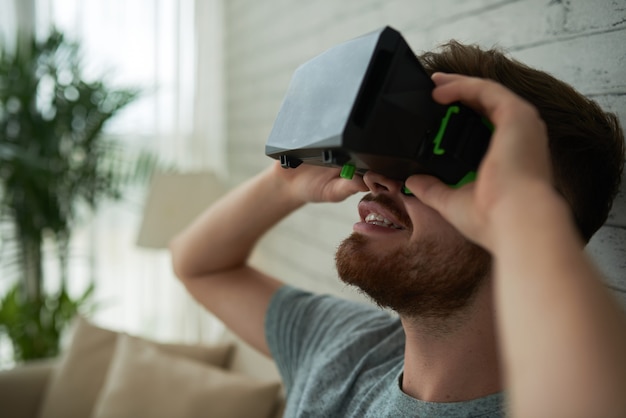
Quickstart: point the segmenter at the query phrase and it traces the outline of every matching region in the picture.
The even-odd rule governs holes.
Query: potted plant
[[[102,135],[103,126],[122,109],[138,97],[138,89],[114,89],[101,79],[88,82],[83,76],[79,44],[68,41],[60,31],[53,30],[42,42],[21,33],[13,53],[5,45],[0,45],[0,225],[4,226],[0,239],[0,264],[6,280],[6,272],[10,271],[15,283],[0,298],[0,333],[4,332],[12,341],[16,361],[53,356],[58,353],[61,333],[74,315],[91,304],[93,283],[78,296],[69,295],[67,283],[70,240],[83,206],[95,210],[103,198],[119,199],[129,171],[119,145]],[[43,263],[45,258],[44,249],[51,244],[59,265],[60,287],[54,291],[47,290]]]

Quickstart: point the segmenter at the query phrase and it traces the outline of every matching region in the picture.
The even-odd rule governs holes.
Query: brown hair
[[[618,119],[614,114],[603,111],[598,104],[582,95],[567,84],[542,71],[536,70],[506,56],[502,51],[495,49],[483,50],[473,45],[464,45],[452,40],[436,51],[424,53],[418,57],[427,71],[431,73],[437,71],[462,74],[495,80],[508,88],[534,105],[547,125],[551,155],[556,187],[569,203],[582,238],[587,242],[607,219],[613,201],[618,191],[624,160],[624,136]]]

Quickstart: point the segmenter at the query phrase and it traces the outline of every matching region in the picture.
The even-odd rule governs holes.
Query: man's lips
[[[369,225],[396,230],[403,230],[408,228],[410,221],[406,215],[399,210],[393,200],[385,196],[380,195],[376,196],[370,195],[366,195],[361,201],[358,206],[359,213],[362,223]]]

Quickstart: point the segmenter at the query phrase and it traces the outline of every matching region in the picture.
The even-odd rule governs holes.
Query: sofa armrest
[[[49,378],[56,365],[56,360],[47,360],[37,361],[18,366],[12,369],[4,370],[0,371],[0,405],[2,405],[2,415],[14,418],[36,418],[38,414],[40,405],[42,401]]]

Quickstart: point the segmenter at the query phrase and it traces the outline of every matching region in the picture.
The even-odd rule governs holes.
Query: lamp
[[[183,229],[207,207],[223,195],[224,189],[218,178],[212,172],[178,173],[169,173],[155,172],[152,178],[144,209],[143,217],[137,241],[137,246],[156,249],[167,248],[170,240]]]

